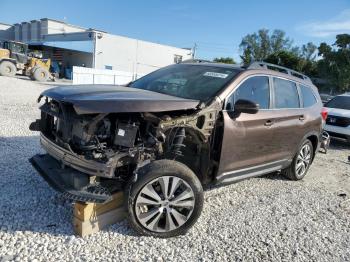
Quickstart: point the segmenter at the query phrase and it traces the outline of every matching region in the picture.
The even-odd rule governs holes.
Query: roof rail
[[[310,78],[307,76],[294,70],[288,68],[273,64],[264,62],[260,62],[254,61],[256,62],[252,62],[247,68],[248,69],[268,69],[273,70],[284,73],[307,81],[312,82]]]
[[[212,61],[200,59],[188,59],[186,60],[185,60],[179,63],[213,63]]]

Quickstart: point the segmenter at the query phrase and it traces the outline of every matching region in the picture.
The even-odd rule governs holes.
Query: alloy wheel
[[[195,205],[195,201],[193,189],[189,185],[187,182],[180,178],[175,176],[161,176],[144,185],[136,197],[135,211],[137,220],[141,223],[142,226],[153,232],[168,232],[177,229],[186,223],[191,216]]]
[[[311,154],[312,154],[310,145],[306,144],[301,148],[297,158],[295,167],[295,171],[298,177],[302,177],[306,172],[310,164],[311,160]]]

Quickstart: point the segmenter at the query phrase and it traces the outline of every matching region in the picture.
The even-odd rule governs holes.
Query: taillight
[[[327,108],[324,108],[323,106],[321,113],[321,115],[324,121],[326,121],[328,114]]]

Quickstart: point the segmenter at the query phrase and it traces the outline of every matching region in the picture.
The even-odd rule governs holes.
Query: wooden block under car
[[[113,200],[110,201],[104,204],[90,203],[84,203],[78,202],[74,204],[74,212],[73,224],[75,233],[80,236],[83,237],[97,232],[109,225],[116,223],[124,219],[126,213],[123,204],[123,192],[119,192],[113,195]]]
[[[126,213],[124,207],[121,207],[107,212],[98,216],[96,219],[83,221],[77,218],[73,218],[73,224],[75,233],[80,236],[83,237],[93,234],[110,225],[118,222],[124,219]]]
[[[123,205],[123,194],[122,192],[118,192],[114,194],[113,195],[113,200],[103,204],[95,203],[88,203],[76,202],[74,206],[74,211],[73,216],[83,221],[88,220],[99,215],[104,213],[108,211],[119,207]]]

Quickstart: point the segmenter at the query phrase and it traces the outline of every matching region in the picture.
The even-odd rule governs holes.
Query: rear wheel
[[[15,64],[9,61],[4,61],[0,63],[0,75],[5,76],[7,76],[12,77],[16,75],[17,69]]]
[[[47,81],[49,77],[49,73],[46,69],[38,67],[39,68],[36,68],[32,75],[33,75],[33,77],[36,81],[45,82]]]
[[[194,173],[186,166],[181,163],[170,160],[155,161],[137,171],[137,182],[129,184],[126,194],[128,198],[127,206],[129,215],[129,222],[134,229],[141,234],[146,235],[165,238],[172,237],[186,233],[188,229],[192,227],[197,220],[201,213],[203,204],[203,190],[200,182]]]
[[[290,166],[282,171],[283,174],[287,177],[292,180],[301,180],[306,174],[309,169],[310,165],[311,165],[314,154],[313,146],[310,140],[306,139],[302,144],[299,149],[292,162]]]

